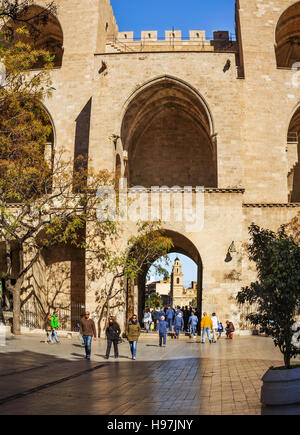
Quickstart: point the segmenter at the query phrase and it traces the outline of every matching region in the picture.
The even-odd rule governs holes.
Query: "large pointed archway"
[[[202,304],[203,266],[200,254],[194,243],[184,235],[173,230],[165,229],[164,232],[166,237],[168,237],[173,241],[173,246],[169,253],[180,253],[188,257],[196,263],[197,267],[197,305],[200,313],[202,310]],[[127,319],[134,313],[137,313],[140,320],[142,319],[145,305],[145,296],[146,278],[151,265],[145,264],[142,270],[134,284],[129,282],[128,284],[127,307]],[[153,263],[157,260],[156,258]]]
[[[164,76],[150,82],[138,90],[132,97],[127,105],[123,119],[121,131],[121,138],[124,150],[128,152],[129,178],[129,184],[143,186],[147,188],[153,186],[194,186],[217,187],[217,158],[216,141],[212,139],[213,135],[213,121],[207,105],[199,93],[185,82],[168,76]]]

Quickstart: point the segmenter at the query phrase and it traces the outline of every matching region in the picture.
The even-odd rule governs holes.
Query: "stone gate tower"
[[[236,0],[236,37],[221,29],[208,36],[203,29],[194,29],[184,38],[179,30],[166,30],[164,39],[158,38],[156,30],[145,29],[137,39],[131,30],[119,32],[109,0],[56,0],[59,6],[56,29],[51,37],[58,39],[61,61],[52,72],[54,95],[44,103],[53,125],[53,149],[65,149],[70,156],[89,156],[92,167],[114,171],[128,179],[128,185],[144,186],[146,195],[153,186],[169,188],[191,186],[194,197],[196,186],[204,186],[203,225],[191,231],[175,214],[178,210],[172,198],[170,217],[163,219],[163,227],[174,242],[174,251],[188,256],[198,265],[198,306],[202,311],[217,312],[221,320],[229,318],[241,329],[245,327],[244,314],[235,302],[235,296],[241,287],[257,277],[242,247],[248,239],[248,227],[253,222],[274,230],[294,217],[300,209],[300,82],[296,64],[300,61],[300,0]],[[101,317],[105,296],[105,279],[92,276],[86,268],[87,252],[66,246],[43,253],[36,277],[37,293],[56,284],[49,278],[61,276],[63,292],[72,301],[81,301],[98,320],[98,329],[102,330],[106,319]],[[126,283],[118,284],[118,300],[112,304],[121,324],[125,324],[129,308],[142,312],[147,266],[129,290]],[[124,222],[124,247],[136,228],[135,223]],[[236,251],[227,256],[233,240]],[[39,0],[40,7],[46,4],[46,0]],[[59,273],[64,268],[65,276]]]

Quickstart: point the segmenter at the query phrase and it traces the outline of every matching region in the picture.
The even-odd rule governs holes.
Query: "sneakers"
[[[132,360],[136,360],[136,357],[134,356],[133,355]]]

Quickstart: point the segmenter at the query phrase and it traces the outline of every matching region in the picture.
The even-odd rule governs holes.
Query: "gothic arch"
[[[283,12],[278,21],[275,32],[275,50],[277,65],[277,67],[284,68],[291,68],[295,63],[300,62],[300,2],[298,1],[289,7]]]
[[[15,38],[15,30],[20,27],[26,26],[30,34],[29,38],[25,38],[25,41],[31,44],[36,49],[42,49],[50,52],[51,56],[55,56],[53,61],[54,67],[59,68],[62,66],[63,52],[64,51],[63,46],[64,37],[62,28],[58,18],[45,8],[37,5],[31,5],[24,8],[19,17],[19,21],[9,25],[13,27],[13,34]],[[36,68],[41,68],[43,61],[38,61],[36,67]]]
[[[212,116],[204,99],[195,89],[183,81],[169,76],[162,76],[148,82],[132,93],[124,107],[120,134],[124,150],[128,152],[129,177],[131,185],[141,185],[145,187],[166,185],[170,187],[174,185],[185,186],[196,186],[217,187],[217,156],[216,143],[213,138],[214,126]]]
[[[173,246],[169,253],[179,253],[188,257],[196,263],[198,269],[197,280],[197,303],[199,311],[202,312],[202,295],[203,265],[200,253],[195,245],[188,237],[181,233],[169,229],[165,229],[165,235],[173,240]],[[132,283],[128,282],[127,309],[127,316],[130,317],[136,309],[139,315],[139,319],[141,320],[145,303],[145,293],[146,277],[151,266],[149,264],[145,264],[136,281],[136,286],[132,287]],[[159,257],[153,261],[154,263]]]
[[[288,171],[288,177],[289,199],[290,202],[295,202],[300,203],[300,105],[298,105],[294,112],[289,125],[287,137],[287,149]]]

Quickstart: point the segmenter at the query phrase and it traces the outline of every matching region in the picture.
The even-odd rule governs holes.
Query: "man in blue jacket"
[[[193,333],[194,338],[196,338],[196,330],[198,322],[198,318],[195,314],[194,311],[192,311],[188,321],[188,324],[190,328],[190,332],[191,336]]]
[[[167,330],[168,324],[165,320],[165,318],[163,315],[160,320],[158,325],[159,337],[159,344],[160,348],[162,345],[162,341],[164,347],[166,346]]]
[[[166,313],[166,320],[168,324],[169,329],[170,333],[172,330],[173,320],[174,312],[170,305],[169,305],[167,310]]]
[[[174,326],[175,334],[175,338],[179,339],[179,335],[180,331],[183,331],[184,327],[184,322],[183,317],[180,311],[176,317],[175,316]]]

